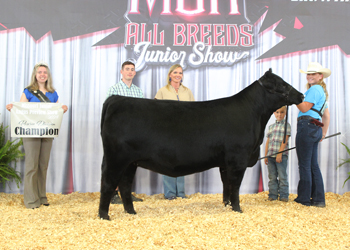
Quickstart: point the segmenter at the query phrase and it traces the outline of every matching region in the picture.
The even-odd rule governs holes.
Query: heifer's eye
[[[276,92],[283,94],[285,94],[287,91],[287,86],[285,85],[277,85]]]
[[[290,85],[284,85],[283,84],[282,89],[281,95],[285,97],[288,97],[289,93],[292,88],[292,86]]]

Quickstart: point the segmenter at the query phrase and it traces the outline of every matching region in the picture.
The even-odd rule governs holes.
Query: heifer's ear
[[[271,77],[272,75],[272,70],[270,67],[269,70],[265,72],[265,76],[267,77]]]
[[[269,70],[265,72],[264,77],[264,86],[268,89],[274,89],[275,87],[275,82],[273,78],[274,78],[274,74],[272,73],[272,69],[270,68]]]

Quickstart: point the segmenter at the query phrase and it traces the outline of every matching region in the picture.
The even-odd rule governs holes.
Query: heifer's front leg
[[[229,186],[230,194],[230,198],[232,209],[233,210],[238,212],[242,212],[239,202],[239,191],[241,184],[246,168],[242,169],[234,170],[232,170],[228,172]]]
[[[220,174],[223,185],[223,202],[225,206],[229,205],[230,203],[230,198],[229,185],[227,175],[227,169],[224,167],[220,167]]]
[[[124,209],[127,213],[132,214],[136,214],[136,212],[133,205],[131,194],[131,190],[132,184],[136,171],[137,167],[137,163],[133,163],[128,166],[123,175],[118,188],[119,188],[121,195],[121,196],[123,203]]]

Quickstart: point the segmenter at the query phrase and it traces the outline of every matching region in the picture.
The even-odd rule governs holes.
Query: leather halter
[[[278,92],[273,89],[274,90],[267,89],[263,84],[259,78],[258,80],[259,84],[269,92],[269,93],[274,94],[279,94],[283,96],[287,101],[289,94],[290,90],[291,92],[292,87],[290,84],[290,87],[287,93],[282,93]],[[283,143],[286,143],[287,124],[288,118],[288,111],[289,105],[285,105],[287,106],[286,111],[285,125],[284,132]]]
[[[256,80],[258,81],[260,85],[266,89],[269,93],[273,94],[277,94],[281,95],[286,99],[288,99],[290,91],[291,91],[292,87],[290,84],[290,86],[287,92],[288,93],[282,93],[275,91],[275,89],[272,90],[265,87],[260,79]]]

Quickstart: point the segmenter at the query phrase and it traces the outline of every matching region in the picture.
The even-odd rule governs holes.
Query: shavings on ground
[[[144,202],[135,202],[134,205],[137,215],[131,215],[124,212],[123,205],[111,205],[109,213],[111,221],[101,220],[98,216],[98,210],[100,193],[81,193],[76,192],[66,195],[48,193],[49,207],[42,206],[37,209],[26,209],[23,203],[23,195],[0,193],[0,249],[116,249],[228,249],[350,249],[350,192],[340,195],[332,193],[326,193],[326,208],[304,206],[293,201],[297,196],[291,193],[289,202],[273,201],[268,201],[268,192],[240,195],[240,203],[243,213],[233,212],[229,207],[225,207],[222,202],[222,194],[191,194],[188,199],[165,200],[162,194],[149,196],[144,194],[136,194]]]

